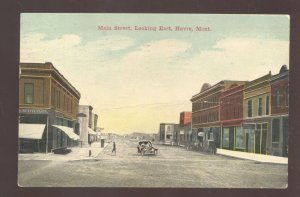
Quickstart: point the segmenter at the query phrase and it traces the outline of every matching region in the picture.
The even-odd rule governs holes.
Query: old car
[[[158,149],[153,147],[151,141],[147,141],[146,140],[142,141],[139,141],[137,145],[138,153],[140,153],[142,156],[146,154],[152,154],[157,155],[157,153]]]

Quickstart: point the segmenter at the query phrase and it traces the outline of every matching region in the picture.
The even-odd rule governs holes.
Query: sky
[[[288,15],[237,15],[183,14],[133,14],[75,13],[71,14],[55,13],[21,13],[20,40],[20,62],[29,62],[38,63],[51,62],[81,94],[80,104],[93,106],[93,113],[99,114],[98,126],[104,128],[104,132],[114,132],[122,134],[134,132],[157,133],[160,123],[179,123],[179,116],[181,111],[191,111],[191,97],[200,92],[201,87],[204,83],[215,84],[222,80],[236,80],[251,81],[270,72],[277,74],[283,64],[289,66],[289,46],[290,20]],[[193,31],[176,31],[176,26],[189,28]],[[196,27],[200,27],[210,31],[196,31]],[[115,26],[124,27],[124,30],[114,30]],[[160,25],[166,29],[159,31]],[[125,29],[130,26],[131,30]]]

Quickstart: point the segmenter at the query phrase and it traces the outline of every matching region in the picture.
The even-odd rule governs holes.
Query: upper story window
[[[280,94],[279,90],[276,90],[275,95],[275,106],[278,107],[280,106]]]
[[[248,112],[247,110],[248,114],[247,112],[247,117],[252,117],[252,100],[249,100],[247,104],[247,106]]]
[[[262,98],[259,98],[258,101],[258,116],[262,116]]]
[[[266,96],[266,115],[269,115],[269,96]]]
[[[289,104],[289,88],[288,86],[285,90],[285,105],[288,106]]]
[[[24,94],[25,98],[24,96],[25,100],[25,104],[33,104],[34,102],[34,84],[32,83],[25,83],[24,86],[24,92],[25,96]]]

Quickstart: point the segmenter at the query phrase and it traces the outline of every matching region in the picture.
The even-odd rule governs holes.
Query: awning
[[[97,133],[90,128],[88,126],[88,133],[93,135],[97,135]]]
[[[61,130],[68,135],[71,139],[75,140],[79,140],[80,138],[78,135],[73,132],[73,128],[68,127],[59,125],[51,125]]]
[[[42,136],[45,128],[45,124],[30,124],[20,123],[19,126],[19,138],[36,139],[42,139]]]

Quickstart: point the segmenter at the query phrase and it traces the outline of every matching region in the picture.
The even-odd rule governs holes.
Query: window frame
[[[275,92],[275,105],[276,107],[280,107],[280,92],[278,88]]]
[[[34,83],[24,83],[24,104],[34,104]],[[32,87],[32,93],[30,93],[32,97],[32,102],[27,102],[27,96],[28,94],[26,92],[26,87],[29,85],[33,86]]]
[[[263,101],[262,97],[259,97],[258,100],[258,116],[262,116],[263,114]]]
[[[250,100],[248,100],[247,103],[247,117],[254,117],[253,116],[253,103],[252,99]],[[249,110],[249,104],[251,101],[251,112]],[[251,115],[251,116],[248,114],[251,113]]]
[[[266,95],[265,100],[266,98],[265,103],[265,114],[268,115],[269,115],[270,111],[270,105],[269,107],[270,103],[270,99],[269,95]]]

